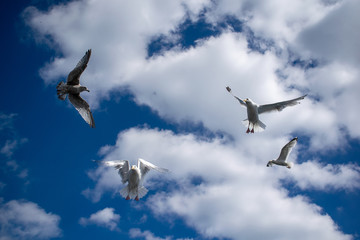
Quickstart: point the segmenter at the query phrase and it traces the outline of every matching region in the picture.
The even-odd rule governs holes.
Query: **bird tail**
[[[148,189],[142,186],[142,188],[141,186],[138,190],[138,197],[139,199],[143,197],[147,194],[148,190]]]
[[[292,162],[288,162],[287,167],[287,168],[291,169],[294,165],[294,163]]]
[[[249,127],[251,130],[253,127],[255,133],[256,132],[261,132],[265,130],[266,126],[264,123],[259,120],[255,123],[251,123],[251,121],[249,126],[249,120],[247,119],[243,120],[242,122],[245,127]]]
[[[129,191],[128,186],[126,186],[120,190],[120,195],[125,198],[128,196],[129,196]]]
[[[125,198],[127,198],[128,195],[130,199],[135,199],[137,195],[139,200],[141,198],[144,197],[147,193],[148,191],[149,190],[144,187],[139,187],[137,192],[135,191],[129,191],[128,186],[126,186],[120,190],[120,195]]]
[[[257,132],[261,132],[265,130],[266,126],[264,123],[259,120],[254,124],[254,131]]]
[[[65,87],[66,84],[62,81],[57,85],[56,90],[57,88],[57,95],[59,99],[64,100],[65,100],[66,96]]]

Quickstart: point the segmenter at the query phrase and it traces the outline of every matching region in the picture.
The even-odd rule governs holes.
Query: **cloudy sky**
[[[1,1],[1,21],[0,156],[0,240],[23,239],[142,239],[150,240],[173,239],[360,239],[360,144],[359,105],[360,77],[360,30],[360,2],[356,0],[275,0],[172,0],[63,0]],[[115,169],[97,165],[93,160],[127,159],[134,165],[139,157],[171,171],[168,175],[150,171],[145,183],[149,193],[138,202],[125,200],[120,196],[121,180]],[[59,81],[63,81],[88,49],[93,49],[90,61],[80,81],[91,90],[81,94],[89,102],[97,128],[91,129],[67,100],[63,102],[57,99],[55,87]],[[230,85],[235,95],[263,104],[286,100],[308,94],[300,105],[260,116],[267,127],[264,132],[248,135],[242,122],[246,117],[246,110],[225,90]],[[276,166],[267,169],[266,162],[277,157],[283,145],[296,136],[300,139],[288,159],[295,164],[292,169]]]

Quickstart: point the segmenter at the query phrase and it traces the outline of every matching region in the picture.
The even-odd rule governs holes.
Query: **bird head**
[[[132,165],[131,168],[131,169],[136,170],[137,168],[137,166],[136,165]]]
[[[274,160],[270,160],[267,164],[266,166],[268,167],[272,167],[273,163]]]
[[[80,86],[80,90],[81,92],[84,91],[90,92],[88,88],[84,86]]]
[[[291,169],[293,167],[293,163],[292,162],[288,162],[290,163],[287,163],[286,167],[289,169]]]

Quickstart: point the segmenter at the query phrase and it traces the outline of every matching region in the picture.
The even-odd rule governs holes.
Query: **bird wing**
[[[91,54],[91,49],[89,49],[78,63],[74,69],[70,72],[67,78],[67,84],[70,85],[78,85],[80,82],[80,76],[82,73],[86,68],[90,58]]]
[[[72,104],[80,114],[85,121],[93,128],[95,127],[95,125],[92,113],[88,104],[79,94],[68,94],[69,99]]]
[[[287,159],[292,149],[296,144],[298,139],[296,136],[295,138],[294,138],[284,146],[281,150],[281,152],[277,160],[277,161],[281,161],[286,162]]]
[[[161,168],[151,163],[139,158],[138,161],[138,167],[140,170],[142,178],[152,169],[153,169],[162,173],[168,172],[170,170],[163,168]]]
[[[228,86],[227,85],[226,89],[234,98],[238,100],[240,104],[246,107],[247,106],[245,102],[239,98],[237,96],[233,95],[231,88]]]
[[[258,112],[259,114],[267,112],[276,111],[281,111],[285,108],[289,106],[292,106],[296,105],[300,103],[299,100],[303,100],[307,95],[306,93],[306,95],[290,100],[271,104],[261,105],[258,108]]]
[[[123,184],[127,182],[128,180],[128,173],[130,169],[129,164],[130,163],[126,160],[111,160],[109,161],[104,161],[103,164],[107,166],[113,167],[118,170],[118,174],[121,176],[122,182]]]

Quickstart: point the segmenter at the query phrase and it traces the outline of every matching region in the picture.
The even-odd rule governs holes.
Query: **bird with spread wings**
[[[274,164],[282,166],[285,166],[290,169],[293,165],[293,163],[289,162],[287,162],[287,159],[293,147],[297,144],[298,139],[299,138],[295,137],[282,148],[279,157],[275,160],[271,160],[267,163],[267,167],[269,167],[273,165]]]
[[[271,104],[259,105],[252,101],[251,99],[247,98],[243,100],[232,94],[232,90],[228,85],[226,88],[229,93],[236,99],[238,100],[241,105],[247,108],[247,114],[248,118],[243,121],[244,125],[248,127],[246,133],[252,132],[250,133],[259,132],[265,130],[266,126],[264,123],[259,120],[259,114],[275,111],[281,111],[285,108],[287,107],[296,105],[300,103],[299,101],[304,99],[307,95],[307,94],[297,98],[285,101],[275,103]]]
[[[93,116],[88,103],[80,96],[80,93],[84,91],[90,92],[87,87],[80,85],[80,77],[83,72],[86,68],[90,58],[91,54],[91,49],[89,49],[78,63],[74,69],[68,75],[66,83],[62,81],[57,85],[57,94],[59,99],[65,100],[67,94],[70,101],[85,121],[93,128],[95,127]]]
[[[127,200],[132,199],[138,200],[146,195],[148,191],[142,184],[145,176],[152,169],[162,173],[165,173],[169,171],[168,169],[162,168],[155,165],[140,158],[139,157],[137,166],[133,164],[130,169],[129,161],[125,160],[113,160],[100,162],[107,166],[113,167],[118,170],[118,173],[121,177],[123,184],[128,183],[124,188],[120,190],[120,195]]]

